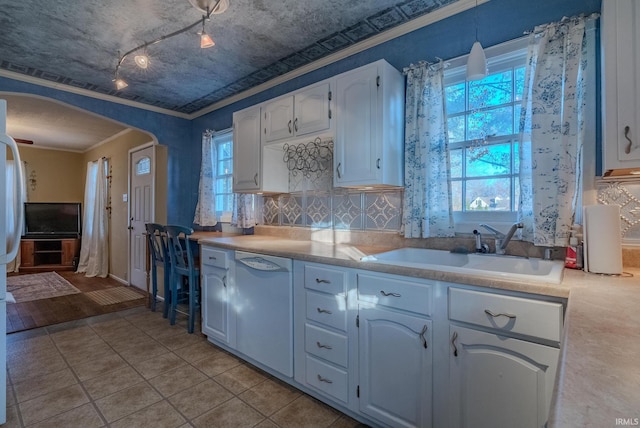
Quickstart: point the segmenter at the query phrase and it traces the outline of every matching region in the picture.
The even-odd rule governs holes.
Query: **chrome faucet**
[[[508,244],[512,238],[516,230],[524,227],[523,223],[519,222],[520,223],[514,223],[509,230],[506,235],[493,227],[486,224],[480,224],[480,226],[494,233],[495,239],[496,254],[505,254],[506,248]]]

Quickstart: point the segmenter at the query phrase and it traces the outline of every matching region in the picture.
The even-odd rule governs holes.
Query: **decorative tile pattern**
[[[302,202],[302,196],[287,195],[282,197],[280,204],[281,205],[282,223],[284,225],[303,225],[302,211],[303,213]]]
[[[343,193],[334,196],[333,202],[334,204],[334,224],[336,229],[363,229],[362,208],[362,195],[359,193],[355,194]]]
[[[263,200],[263,220],[265,224],[270,225],[279,225],[279,211],[278,199],[270,196],[265,196]]]
[[[372,229],[385,230],[399,230],[401,225],[401,212],[402,200],[400,192],[390,192],[386,193],[365,193],[365,204],[366,220],[365,229],[372,230]]]
[[[640,243],[640,182],[598,182],[598,202],[607,205],[619,205],[621,212],[621,230],[623,242],[636,243]]]
[[[320,194],[314,194],[307,196],[305,213],[306,211],[306,218],[305,225],[316,228],[326,228],[331,227],[331,215],[330,196],[327,194],[324,195]]]

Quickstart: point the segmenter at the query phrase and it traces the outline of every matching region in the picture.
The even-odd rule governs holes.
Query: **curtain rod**
[[[436,67],[440,65],[445,69],[449,67],[450,63],[446,62],[440,58],[436,57],[437,62],[429,62],[425,60],[421,60],[416,64],[411,63],[409,66],[403,68],[403,75],[405,75],[409,72],[418,68],[423,67]]]

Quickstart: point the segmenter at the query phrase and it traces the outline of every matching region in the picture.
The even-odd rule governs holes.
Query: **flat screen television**
[[[82,218],[81,213],[81,203],[76,202],[70,203],[65,203],[55,202],[51,203],[37,202],[25,202],[25,237],[30,238],[62,238],[67,237],[72,238],[81,236],[81,225]]]

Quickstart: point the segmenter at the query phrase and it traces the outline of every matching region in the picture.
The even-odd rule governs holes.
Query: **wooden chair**
[[[151,310],[155,312],[156,308],[158,287],[157,280],[157,267],[162,265],[164,272],[164,300],[163,317],[167,319],[169,311],[170,294],[170,285],[171,265],[166,232],[164,226],[154,223],[145,224],[147,235],[148,248],[151,259],[150,260],[152,286],[152,293]]]
[[[168,239],[169,254],[171,262],[171,279],[170,324],[175,325],[176,315],[179,312],[188,316],[188,332],[193,334],[195,323],[195,319],[200,307],[199,269],[195,259],[193,253],[189,240],[189,236],[193,233],[192,229],[187,227],[174,225],[167,225],[165,228]],[[188,301],[188,311],[185,312],[179,309],[178,303]]]

